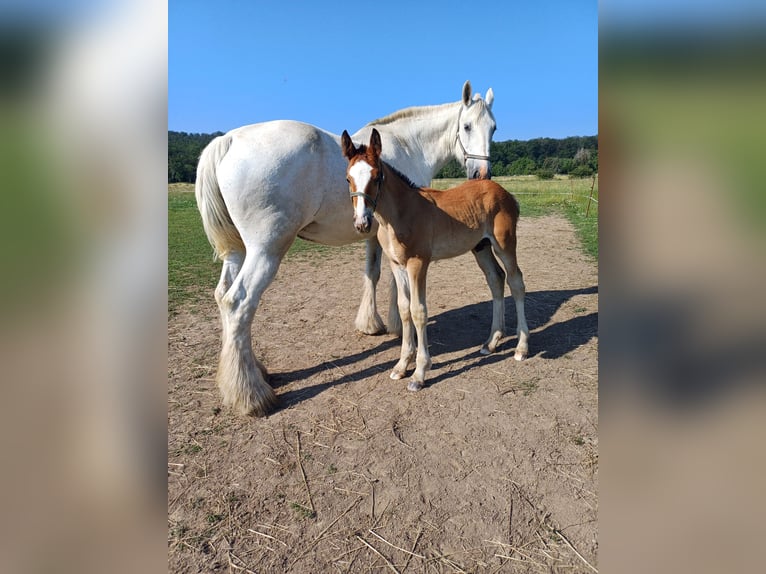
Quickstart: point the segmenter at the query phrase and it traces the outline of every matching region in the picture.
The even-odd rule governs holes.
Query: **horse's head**
[[[382,146],[380,136],[377,130],[373,128],[370,138],[369,146],[361,145],[357,148],[353,143],[347,131],[342,133],[342,147],[344,156],[348,159],[347,178],[354,211],[354,224],[357,231],[361,233],[369,232],[372,224],[373,214],[377,205],[378,197],[383,179],[383,174],[380,156]]]
[[[467,179],[491,179],[490,158],[490,143],[497,124],[491,111],[494,98],[492,87],[487,91],[486,99],[482,99],[479,93],[472,97],[470,81],[466,81],[463,88],[454,147],[455,156],[465,167]]]

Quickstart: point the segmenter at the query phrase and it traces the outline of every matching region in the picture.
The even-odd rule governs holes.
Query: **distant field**
[[[205,297],[210,296],[219,278],[221,263],[213,259],[213,250],[206,238],[196,203],[193,184],[177,184],[168,185],[168,301],[169,311],[174,311],[180,303],[190,300],[195,300],[201,295]],[[288,256],[306,252],[330,252],[333,248],[297,239],[288,251]]]
[[[168,295],[169,311],[173,312],[182,302],[209,296],[218,280],[220,262],[213,260],[213,253],[204,232],[193,193],[193,184],[177,183],[168,185]],[[501,185],[516,196],[520,204],[522,217],[533,217],[554,213],[560,213],[566,216],[573,224],[583,245],[584,251],[598,260],[598,178],[566,179],[540,180],[533,176],[494,177]],[[296,239],[287,256],[307,252],[332,253],[335,249]],[[447,189],[461,183],[463,179],[441,179],[432,181],[432,188]],[[588,200],[593,183],[593,200],[588,211]]]
[[[168,186],[168,192],[194,192],[195,188],[194,183],[169,183]]]

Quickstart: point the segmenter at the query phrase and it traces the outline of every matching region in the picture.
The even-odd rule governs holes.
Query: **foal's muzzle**
[[[370,231],[372,224],[372,215],[366,213],[361,217],[355,217],[354,222],[355,227],[357,232],[362,233],[367,233]]]

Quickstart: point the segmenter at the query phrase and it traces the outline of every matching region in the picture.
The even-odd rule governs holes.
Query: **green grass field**
[[[208,242],[197,207],[192,184],[170,184],[168,196],[168,308],[171,313],[182,303],[211,295],[213,290],[219,279],[221,263],[213,259],[213,250]],[[333,248],[297,239],[288,251],[288,257],[308,253],[320,253],[331,252]]]
[[[170,184],[168,188],[168,300],[169,312],[174,312],[181,304],[210,297],[219,277],[221,263],[213,260],[213,252],[204,233],[191,184]],[[507,190],[515,194],[521,205],[521,217],[535,217],[553,213],[563,214],[572,222],[583,245],[583,250],[594,258],[598,259],[598,202],[591,202],[588,212],[588,200],[593,179],[567,179],[539,180],[533,176],[494,178]],[[332,253],[335,249],[297,239],[288,253],[288,257],[309,253]],[[446,189],[465,181],[460,179],[433,180],[432,186],[437,189]],[[593,189],[593,198],[598,200],[598,179]]]

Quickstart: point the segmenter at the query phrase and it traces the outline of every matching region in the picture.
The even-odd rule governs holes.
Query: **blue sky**
[[[355,131],[370,121],[401,108],[458,101],[464,80],[470,79],[474,90],[484,95],[491,86],[496,97],[493,109],[498,125],[494,141],[598,134],[597,2],[593,0],[480,0],[473,2],[444,0],[375,2],[220,0],[169,0],[169,78],[168,129],[177,131],[200,132],[226,131],[242,125],[276,119],[294,119],[310,123],[335,133]]]

